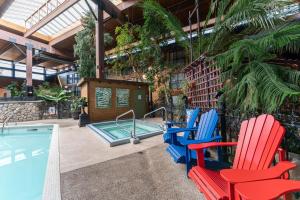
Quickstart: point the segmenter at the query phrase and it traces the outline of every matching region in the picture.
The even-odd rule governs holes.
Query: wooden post
[[[33,62],[32,57],[32,48],[31,46],[27,46],[26,53],[26,86],[28,86],[32,87],[32,66]]]
[[[103,7],[102,2],[101,0],[97,0],[97,10],[96,33],[96,78],[103,79],[104,79],[104,32],[103,13]]]
[[[189,23],[190,31],[189,36],[190,34],[190,63],[194,62],[193,61],[193,51],[192,36],[192,20],[191,22],[192,15],[190,11],[189,12]]]
[[[26,82],[27,92],[27,96],[33,96],[33,91],[32,76],[32,72],[33,60],[32,55],[33,57],[33,50],[32,45],[27,45],[26,52]]]

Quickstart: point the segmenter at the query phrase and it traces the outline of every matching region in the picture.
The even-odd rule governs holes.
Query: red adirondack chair
[[[193,167],[189,172],[189,176],[194,182],[200,191],[205,195],[207,199],[217,199],[219,200],[234,199],[234,184],[239,183],[261,180],[280,178],[284,175],[287,178],[286,174],[287,170],[294,168],[295,164],[282,160],[284,160],[285,150],[278,148],[285,133],[285,129],[273,116],[265,114],[242,122],[239,135],[238,142],[217,142],[189,145],[189,148],[197,151],[197,166]],[[203,149],[212,147],[223,146],[232,146],[237,145],[234,161],[232,169],[226,169],[219,171],[214,171],[206,169],[205,170],[204,161]],[[277,150],[279,153],[279,158],[280,162],[274,167],[270,167]]]
[[[273,200],[277,199],[283,195],[285,195],[294,192],[300,191],[300,181],[289,180],[277,179],[273,179],[271,180],[255,181],[253,182],[239,183],[235,185],[235,196],[236,200]]]

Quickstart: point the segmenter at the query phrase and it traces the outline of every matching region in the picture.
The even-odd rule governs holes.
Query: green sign
[[[120,88],[116,89],[116,95],[117,107],[129,107],[129,89],[118,89]]]
[[[112,100],[111,102],[112,96],[112,89],[110,88],[96,88],[95,92],[96,100],[96,107],[99,108],[111,108],[112,104]]]

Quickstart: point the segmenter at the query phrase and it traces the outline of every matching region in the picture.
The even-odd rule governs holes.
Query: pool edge
[[[46,172],[44,186],[42,200],[61,200],[60,183],[60,167],[59,162],[60,164],[59,145],[59,125],[55,124],[53,124],[52,136],[50,146],[48,158],[48,162]]]
[[[130,139],[124,138],[126,139],[113,140],[110,138],[104,133],[99,129],[96,128],[93,124],[98,124],[96,123],[92,123],[92,124],[88,124],[87,126],[96,133],[102,137],[105,141],[109,143],[110,147],[116,146],[124,144],[130,143]]]
[[[100,124],[111,123],[116,121],[105,121],[103,122],[97,122],[88,124],[87,127],[89,127],[92,131],[98,135],[100,135],[102,139],[104,139],[110,146],[111,147],[120,145],[124,144],[131,143],[131,139],[130,137],[128,138],[116,140],[113,140],[109,137],[102,131],[94,126],[95,125]],[[144,139],[158,135],[164,134],[163,133],[163,129],[162,131],[156,131],[139,135],[136,135],[136,137],[140,139]],[[158,123],[151,122],[147,122],[148,126],[149,124],[152,126],[157,124]],[[141,121],[139,122],[145,123],[145,121],[144,120],[136,119],[136,121]],[[123,120],[119,120],[122,121],[127,121],[127,119]]]

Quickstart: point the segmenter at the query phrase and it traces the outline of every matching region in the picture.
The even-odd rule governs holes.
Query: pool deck
[[[24,122],[18,123],[18,125],[25,124],[58,124],[60,128],[60,135],[59,139],[60,147],[60,169],[61,173],[70,171],[91,165],[113,159],[134,153],[145,150],[163,143],[161,135],[154,136],[146,139],[141,140],[141,143],[136,145],[130,144],[126,144],[113,147],[110,147],[108,143],[100,136],[88,127],[83,127],[79,128],[77,124],[78,122],[77,120],[69,119],[52,119],[50,120],[42,120],[31,122]],[[162,122],[160,118],[155,118],[151,119],[147,119],[150,121],[160,123]]]
[[[162,142],[162,134],[141,140],[140,144],[134,145],[130,143],[113,147],[100,136],[88,127],[79,128],[76,120],[70,119],[54,119],[52,120],[46,120],[17,123],[17,125],[28,124],[32,125],[45,124],[58,124],[60,128],[59,131],[59,140],[61,184],[61,194],[63,200],[96,200],[100,199],[107,200],[124,199],[137,200],[141,199],[152,200],[182,200],[186,199],[193,200],[199,200],[204,199],[203,195],[198,191],[192,181],[186,177],[185,169],[184,165],[175,164],[165,150],[167,145]],[[154,118],[148,121],[162,123],[161,119]]]
[[[202,195],[196,188],[190,179],[187,178],[184,165],[175,164],[172,159],[165,151],[166,146],[163,142],[162,135],[155,136],[141,140],[141,143],[135,145],[131,143],[112,147],[100,136],[88,127],[79,128],[76,120],[70,119],[54,119],[52,120],[43,120],[39,121],[18,123],[17,125],[28,124],[58,124],[60,128],[59,133],[60,168],[61,178],[61,190],[62,200],[113,200],[117,199],[124,200],[138,200],[142,199],[151,200],[179,200],[190,199],[188,200],[205,199]],[[162,123],[161,119],[155,118],[148,121]]]

